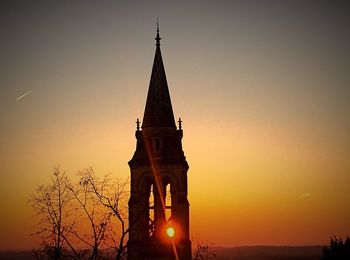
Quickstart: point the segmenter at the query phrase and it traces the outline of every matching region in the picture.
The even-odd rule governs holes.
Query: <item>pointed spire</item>
[[[157,34],[155,39],[156,41],[156,49],[152,71],[146,104],[143,121],[142,122],[142,128],[153,127],[172,127],[176,128],[176,126],[172,108],[171,100],[169,91],[164,67],[160,47],[159,25],[157,20]]]

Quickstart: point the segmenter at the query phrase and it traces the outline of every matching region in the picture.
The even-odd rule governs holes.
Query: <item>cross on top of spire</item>
[[[159,33],[159,25],[158,16],[157,19],[157,32],[155,40],[156,40],[156,46],[160,46],[160,41],[161,39]]]

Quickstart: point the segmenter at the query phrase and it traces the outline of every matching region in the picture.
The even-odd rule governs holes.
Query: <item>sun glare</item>
[[[174,237],[175,233],[175,232],[174,228],[170,226],[170,227],[167,228],[166,231],[167,236],[171,238]]]

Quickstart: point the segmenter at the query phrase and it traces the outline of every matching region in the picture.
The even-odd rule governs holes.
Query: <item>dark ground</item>
[[[322,250],[324,246],[246,246],[244,247],[233,247],[229,248],[217,247],[212,247],[211,251],[217,255],[217,259],[244,260],[320,260],[322,254]]]
[[[323,246],[247,246],[243,247],[232,247],[228,248],[220,247],[211,247],[210,251],[216,254],[216,259],[225,260],[320,260],[322,253]],[[2,251],[4,252],[0,252],[0,260],[30,260],[35,259],[33,253],[30,251],[10,251],[6,252]]]

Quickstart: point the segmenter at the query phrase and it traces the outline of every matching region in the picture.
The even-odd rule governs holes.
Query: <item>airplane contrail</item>
[[[29,91],[20,96],[16,99],[16,102],[23,98],[24,97],[29,94],[33,91],[33,89]]]

